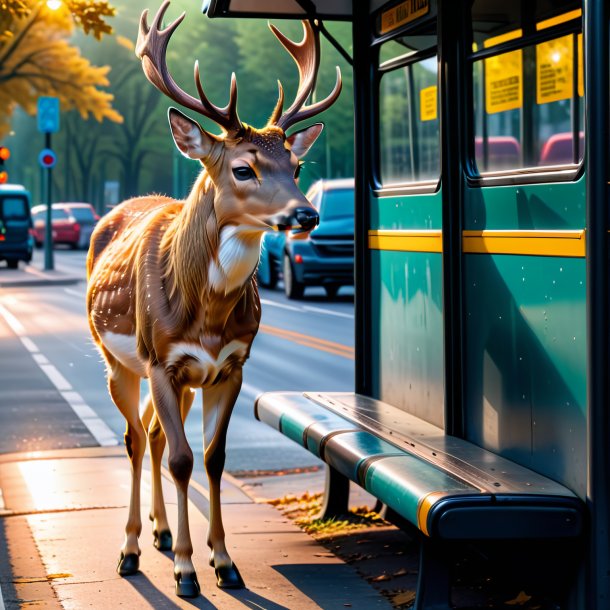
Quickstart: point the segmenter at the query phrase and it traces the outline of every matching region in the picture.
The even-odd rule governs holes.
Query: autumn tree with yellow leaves
[[[91,64],[69,40],[76,26],[99,40],[105,34],[111,33],[112,29],[105,19],[114,15],[115,9],[105,0],[0,0],[0,137],[8,132],[10,119],[16,107],[20,106],[29,114],[35,114],[39,96],[57,96],[60,100],[62,111],[76,109],[84,119],[92,116],[99,121],[106,119],[118,123],[122,122],[122,117],[112,106],[113,95],[101,88],[109,86],[108,78],[109,66],[98,67]]]

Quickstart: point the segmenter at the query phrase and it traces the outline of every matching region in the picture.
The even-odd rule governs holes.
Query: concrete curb
[[[48,271],[41,270],[31,265],[16,270],[0,269],[0,287],[6,288],[15,287],[20,287],[54,285],[62,286],[75,284],[83,280],[81,278],[58,270]]]

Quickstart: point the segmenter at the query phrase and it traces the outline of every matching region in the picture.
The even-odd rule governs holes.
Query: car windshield
[[[13,197],[4,197],[0,199],[1,207],[0,209],[2,218],[6,220],[9,219],[23,219],[27,218],[27,202],[25,198],[17,196]]]
[[[52,220],[64,220],[69,218],[69,216],[66,210],[60,208],[60,209],[53,208],[52,211]]]
[[[324,194],[321,215],[321,221],[349,217],[353,217],[354,213],[354,193],[353,189],[334,189],[328,191]]]
[[[94,217],[93,210],[88,207],[70,207],[69,210],[73,217],[78,221],[94,221]]]

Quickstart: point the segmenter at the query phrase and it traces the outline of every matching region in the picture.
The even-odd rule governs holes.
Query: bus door
[[[565,484],[582,498],[586,498],[586,368],[587,364],[586,307],[584,127],[584,92],[582,2],[560,1],[505,2],[500,0],[474,0],[469,6],[464,99],[472,113],[464,139],[462,198],[462,275],[463,433],[466,439]]]
[[[444,428],[442,261],[442,190],[440,157],[436,1],[394,3],[374,13],[370,62],[372,66],[373,140],[372,171],[367,182],[369,210],[367,233],[370,290],[366,291],[371,350],[363,356],[370,368],[370,395]]]

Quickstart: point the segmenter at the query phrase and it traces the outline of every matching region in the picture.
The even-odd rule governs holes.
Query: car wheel
[[[43,247],[43,242],[39,241],[35,241],[35,246],[38,250],[39,249]]]
[[[7,259],[7,265],[9,269],[17,269],[19,261],[16,259]]]
[[[292,263],[288,254],[284,254],[283,268],[284,284],[284,290],[288,299],[298,299],[302,297],[304,292],[304,285],[295,278]]]
[[[336,297],[340,287],[339,285],[331,284],[324,286],[325,291],[328,298],[331,299],[337,298]]]

